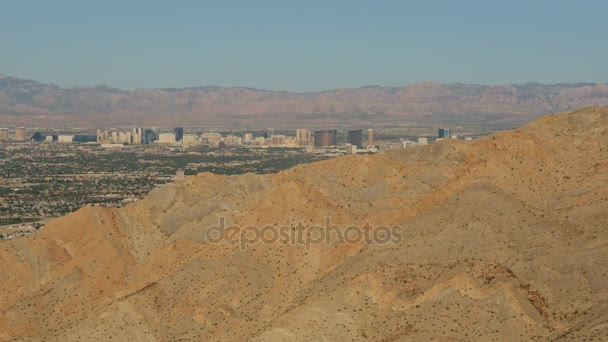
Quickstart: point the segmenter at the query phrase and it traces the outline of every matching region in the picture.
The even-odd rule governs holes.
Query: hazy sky
[[[372,85],[398,86],[423,81],[479,83],[570,82],[608,82],[608,1],[547,1],[543,0],[509,1],[433,1],[281,0],[152,1],[26,0],[0,0],[0,72],[63,86],[106,84],[125,89],[145,87],[179,87],[204,85],[243,86],[280,90],[306,91]]]

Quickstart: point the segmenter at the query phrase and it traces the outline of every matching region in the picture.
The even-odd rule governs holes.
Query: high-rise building
[[[428,144],[428,138],[418,138],[418,146],[423,146]]]
[[[439,128],[438,131],[438,138],[446,139],[450,139],[451,138],[450,129],[443,128]]]
[[[173,130],[175,136],[175,140],[178,142],[183,140],[184,130],[182,127],[175,127]]]
[[[278,146],[281,145],[285,145],[285,135],[272,135],[271,139],[272,143],[272,145]]]
[[[259,137],[254,138],[253,144],[259,146],[261,146],[265,144],[265,140],[267,139],[262,136],[261,136]]]
[[[348,131],[348,143],[358,148],[362,148],[363,147],[362,142],[363,144],[363,133],[362,128],[358,130]]]
[[[373,129],[368,129],[368,141],[367,145],[369,146],[373,146]]]
[[[321,131],[315,131],[314,134],[314,143],[315,147],[326,147],[333,146],[337,145],[337,130],[323,130]]]
[[[102,143],[108,143],[110,139],[109,140],[109,135],[107,131],[103,131],[99,129],[97,129],[97,137],[96,141],[101,144]]]
[[[222,140],[221,133],[208,132],[207,133],[203,133],[201,137],[203,142],[212,146],[218,146],[219,142]]]
[[[296,138],[291,136],[285,136],[284,140],[284,144],[287,146],[292,147],[298,146],[296,144]]]
[[[244,136],[244,141],[247,142],[251,142],[253,139],[253,134],[251,133],[245,133]]]
[[[117,138],[117,142],[116,140],[115,143],[126,144],[132,144],[133,142],[133,136],[131,132],[118,132]]]
[[[176,135],[173,133],[160,133],[159,136],[158,143],[165,144],[172,144],[176,143]]]
[[[242,138],[236,135],[235,135],[229,134],[231,135],[227,135],[223,141],[225,142],[226,146],[238,146],[242,145]]]
[[[200,140],[198,135],[194,134],[184,134],[182,142],[182,145],[187,147],[188,146],[192,146],[199,145],[201,144],[201,140]]]
[[[273,137],[271,136],[274,135],[274,129],[272,128],[268,128],[266,137],[269,138]]]
[[[141,128],[134,128],[132,134],[132,143],[136,145],[138,145],[142,143],[144,135],[143,133],[143,129]]]
[[[4,141],[9,140],[9,129],[7,128],[0,128],[0,141]]]
[[[311,133],[310,129],[297,129],[296,132],[296,144],[300,146],[306,146],[311,144]]]
[[[20,141],[26,140],[26,131],[24,127],[17,127],[15,131],[15,140]]]
[[[144,133],[144,143],[147,144],[152,144],[157,138],[157,136],[154,130],[150,129],[146,129]]]

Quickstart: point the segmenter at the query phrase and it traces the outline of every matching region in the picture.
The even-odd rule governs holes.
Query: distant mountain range
[[[595,105],[608,105],[608,85],[589,83],[547,85],[536,83],[491,86],[455,83],[446,85],[433,82],[420,83],[403,87],[368,86],[359,88],[303,93],[236,87],[207,87],[123,90],[105,86],[63,88],[53,84],[47,84],[0,74],[0,124],[96,126],[105,125],[188,125],[249,127],[271,125],[275,127],[301,125],[345,125],[366,123],[399,125],[441,123],[465,123],[480,124],[503,123],[522,123],[549,112],[570,110],[576,108]]]

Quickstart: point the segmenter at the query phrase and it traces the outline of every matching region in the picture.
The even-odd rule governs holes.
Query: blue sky
[[[547,83],[570,82],[608,82],[608,1],[513,0],[509,1],[394,1],[324,0],[290,1],[262,0],[172,1],[0,0],[0,72],[64,86],[106,84],[124,89],[212,85],[229,86],[246,86],[277,90],[312,91],[369,85],[400,86],[422,81],[455,82],[491,84],[537,82]]]

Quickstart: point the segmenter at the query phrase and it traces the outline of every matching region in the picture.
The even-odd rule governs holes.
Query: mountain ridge
[[[261,126],[267,125],[291,127],[295,124],[356,124],[367,123],[408,125],[413,124],[452,122],[479,123],[509,122],[519,124],[549,112],[568,110],[593,105],[608,105],[608,88],[605,84],[584,83],[543,85],[536,83],[516,85],[467,85],[459,83],[444,85],[434,82],[426,82],[400,87],[369,86],[312,92],[273,91],[246,87],[221,87],[213,86],[177,88],[138,89],[127,91],[104,85],[66,88],[7,76],[0,79],[0,119],[11,124],[26,124],[31,120],[51,124],[77,124],[85,126],[114,125],[206,125]]]
[[[32,236],[0,242],[0,286],[0,340],[46,340],[111,339],[151,341],[172,340],[396,340],[563,340],[595,338],[608,335],[608,275],[605,271],[608,254],[608,108],[596,107],[545,116],[518,129],[470,141],[444,140],[431,145],[364,156],[353,155],[299,166],[270,175],[223,176],[205,173],[153,190],[146,198],[120,209],[88,207],[51,222]],[[322,224],[327,217],[343,231],[350,224],[396,225],[401,227],[399,242],[383,243],[329,241],[306,248],[302,245],[259,242],[242,247],[237,244],[212,241],[208,232],[223,216],[227,224],[239,227],[289,224],[293,218],[312,224]]]

